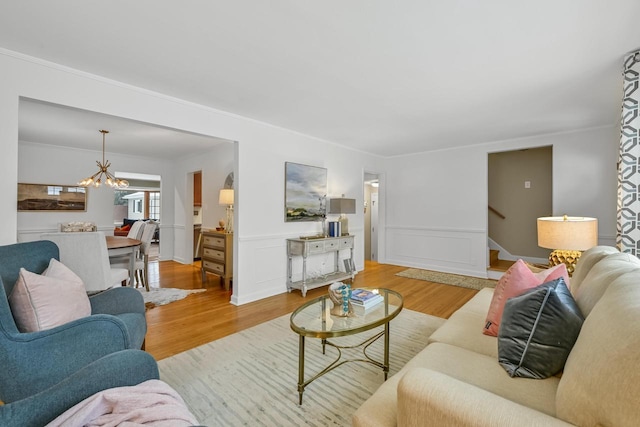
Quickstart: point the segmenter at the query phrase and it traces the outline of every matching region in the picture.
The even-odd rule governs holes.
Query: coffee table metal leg
[[[304,362],[305,342],[305,338],[303,335],[299,335],[299,368],[298,377],[299,375],[298,383],[299,401],[299,405],[303,404],[302,403],[302,399],[304,390]]]
[[[390,322],[385,323],[384,338],[384,365],[383,369],[385,382],[387,380],[389,369],[389,355],[390,333]]]

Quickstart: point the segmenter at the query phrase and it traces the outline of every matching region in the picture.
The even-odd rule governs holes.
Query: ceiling
[[[166,159],[174,159],[189,155],[206,152],[216,145],[227,140],[189,133],[94,112],[22,98],[19,105],[19,141],[31,142],[98,151],[102,151],[102,135],[99,130],[109,130],[105,137],[106,153],[119,153],[136,156]]]
[[[167,0],[107,1],[70,0],[53,2],[25,0],[0,5],[0,46],[67,66],[293,130],[381,156],[390,156],[616,124],[619,120],[622,87],[621,70],[623,54],[640,47],[640,0],[543,0],[532,2],[505,0],[400,0],[301,1],[297,0],[193,0],[185,3]],[[21,120],[21,133],[37,133],[37,120]]]

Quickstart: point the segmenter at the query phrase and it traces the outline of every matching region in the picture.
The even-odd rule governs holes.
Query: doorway
[[[201,259],[201,232],[203,211],[202,213],[203,206],[202,201],[202,171],[197,171],[193,173],[193,260],[196,261]]]
[[[500,260],[515,260],[519,258],[536,263],[547,258],[549,251],[537,246],[537,218],[552,215],[552,164],[553,158],[551,146],[493,153],[488,154],[488,226],[489,248],[500,250],[499,256]]]
[[[128,180],[129,184],[127,188],[114,191],[113,214],[113,221],[115,228],[114,235],[126,235],[126,232],[119,232],[118,228],[124,226],[138,220],[153,221],[159,225],[152,237],[152,242],[150,250],[150,258],[154,260],[159,259],[160,253],[160,225],[162,220],[161,215],[161,176],[157,175],[128,172],[116,172],[115,177]]]
[[[365,260],[378,262],[378,218],[379,202],[378,194],[379,184],[379,178],[378,174],[365,172],[364,177],[364,218]]]

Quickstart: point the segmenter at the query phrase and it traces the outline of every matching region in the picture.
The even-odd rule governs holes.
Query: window
[[[140,199],[137,199],[133,200],[133,212],[136,213],[143,213],[142,202],[142,200]]]
[[[59,196],[63,190],[61,186],[49,186],[48,185],[47,190],[48,195],[53,196]]]
[[[149,192],[149,205],[148,209],[149,214],[149,218],[155,220],[159,222],[160,220],[160,192]]]
[[[128,189],[126,190],[116,190],[114,202],[114,224],[120,224],[123,218],[147,218],[160,222],[160,191],[152,191],[140,189]]]

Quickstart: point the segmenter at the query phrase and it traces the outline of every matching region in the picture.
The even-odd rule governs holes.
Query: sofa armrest
[[[427,369],[416,368],[406,372],[398,385],[398,408],[397,423],[398,427],[417,426],[472,426],[476,427],[513,426],[525,427],[542,426],[572,426],[561,420],[514,402],[472,385],[438,372]]]
[[[114,316],[106,315],[91,315],[48,330],[14,335],[6,335],[6,339],[12,341],[12,353],[4,361],[0,378],[6,386],[4,391],[11,390],[0,398],[9,403],[44,390],[105,355],[127,349],[131,347],[131,340],[126,326],[122,320]]]
[[[39,393],[21,400],[0,406],[0,425],[10,427],[17,427],[42,426],[48,423],[73,406],[96,393],[110,388],[136,385],[145,381],[159,378],[158,367],[152,356],[140,350],[124,350],[103,357],[83,368],[62,381]]]
[[[145,307],[144,300],[140,292],[134,288],[126,287],[111,288],[97,294],[91,296],[89,299],[91,306],[92,314],[109,314],[113,315],[129,313],[145,313]]]

